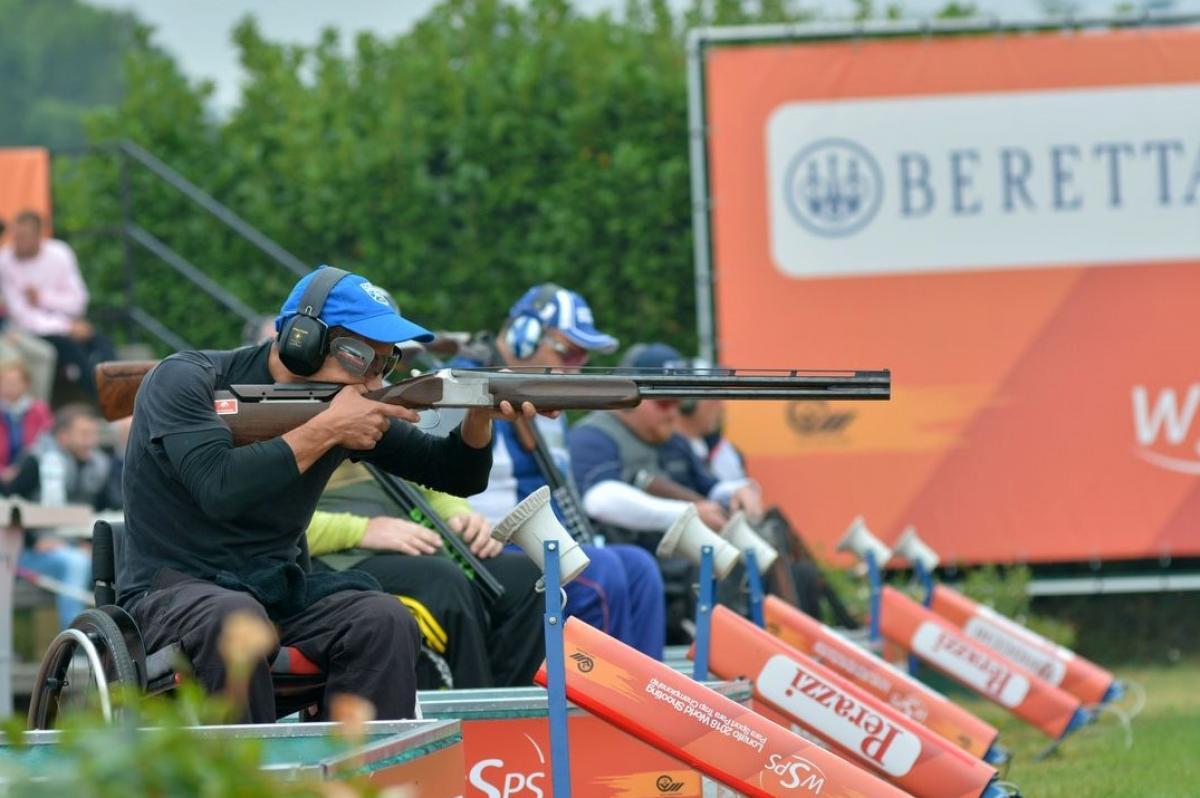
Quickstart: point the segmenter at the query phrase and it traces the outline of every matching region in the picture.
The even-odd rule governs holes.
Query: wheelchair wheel
[[[137,666],[119,627],[110,615],[99,609],[89,609],[77,616],[70,627],[54,638],[42,660],[31,697],[27,726],[32,730],[51,729],[64,710],[98,710],[107,721],[112,721],[114,714],[112,695],[116,687],[135,687],[140,684]]]

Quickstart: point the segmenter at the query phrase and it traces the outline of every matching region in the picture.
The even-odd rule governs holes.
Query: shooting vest
[[[648,478],[662,473],[659,448],[642,440],[610,411],[593,411],[579,422],[579,426],[596,428],[614,441],[617,447],[621,464],[620,477],[622,481],[640,488]]]

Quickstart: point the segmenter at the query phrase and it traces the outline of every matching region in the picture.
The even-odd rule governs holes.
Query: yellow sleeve
[[[472,508],[466,499],[427,488],[413,483],[421,492],[429,503],[431,507],[441,519],[448,519],[460,514],[472,512]]]
[[[314,557],[342,550],[356,547],[362,543],[369,518],[348,513],[335,513],[316,510],[306,531],[310,555]]]

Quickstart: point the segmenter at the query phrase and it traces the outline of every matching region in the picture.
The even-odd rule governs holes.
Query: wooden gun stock
[[[144,377],[157,363],[157,361],[113,361],[98,364],[95,368],[95,378],[101,411],[107,421],[114,421],[132,415],[136,395]]]

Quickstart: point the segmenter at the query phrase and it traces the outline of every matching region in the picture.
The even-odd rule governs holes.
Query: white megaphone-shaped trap
[[[701,563],[703,546],[711,546],[713,554],[713,568],[715,579],[725,579],[740,557],[740,551],[724,539],[701,521],[694,505],[689,505],[677,518],[662,537],[656,552],[658,557],[663,558],[678,555],[697,565]]]
[[[862,562],[866,563],[868,552],[873,556],[875,565],[880,568],[891,559],[892,553],[890,548],[871,533],[863,517],[858,515],[851,523],[846,532],[836,546],[837,551],[849,552],[855,555]]]
[[[491,535],[493,539],[506,543],[516,543],[544,572],[545,568],[543,545],[545,541],[556,541],[559,546],[560,584],[565,585],[579,575],[591,562],[578,542],[574,540],[557,519],[550,504],[551,495],[548,487],[543,486],[524,499],[502,520],[493,529]]]
[[[729,521],[720,532],[720,536],[742,553],[752,552],[760,574],[765,574],[771,567],[779,555],[778,550],[763,538],[750,524],[746,517],[744,512],[737,512]]]
[[[918,536],[915,526],[910,525],[903,531],[894,548],[893,554],[902,557],[915,567],[919,565],[928,573],[932,573],[940,562],[940,556]]]

